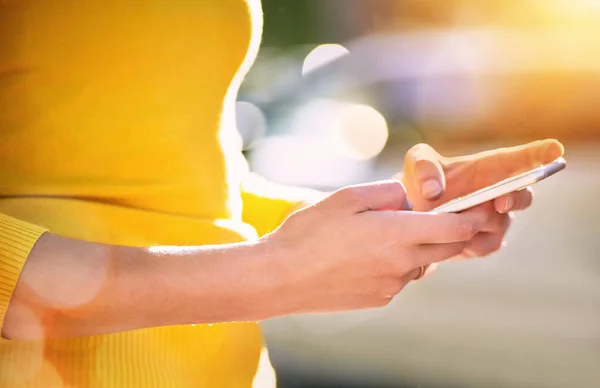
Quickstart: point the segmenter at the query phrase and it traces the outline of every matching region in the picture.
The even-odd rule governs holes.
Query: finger
[[[498,198],[494,200],[494,206],[497,211],[501,213],[507,213],[510,211],[523,210],[531,206],[533,199],[533,191],[531,187],[526,188]]]
[[[484,212],[474,212],[457,214],[447,213],[441,213],[409,212],[402,211],[400,212],[378,212],[362,213],[366,217],[372,217],[374,221],[373,225],[376,225],[389,233],[393,236],[402,236],[402,242],[409,244],[426,244],[430,243],[434,244],[467,241],[471,239],[477,232],[483,229],[488,220],[488,215]]]
[[[479,218],[481,219],[485,219],[485,222],[477,232],[500,232],[504,233],[510,226],[512,218],[512,213],[501,213],[497,212],[493,202],[488,202],[474,208],[466,210],[463,214],[476,213],[480,213]]]
[[[501,249],[505,244],[503,233],[487,233],[483,232],[477,234],[472,240],[468,242],[459,257],[464,259],[466,258],[485,257]]]
[[[421,274],[421,270],[420,267],[417,267],[406,274],[404,275],[400,278],[402,282],[409,282],[413,280],[415,280],[419,278]]]
[[[351,186],[341,189],[332,194],[323,201],[325,206],[330,207],[347,212],[358,213],[373,210],[409,210],[413,207],[408,200],[404,186],[400,181],[394,180],[387,180],[367,184]]]
[[[433,263],[425,267],[425,270],[423,276],[424,277],[431,275],[437,268],[439,264],[440,263]]]
[[[413,256],[413,263],[416,267],[425,266],[444,261],[460,254],[464,251],[467,243],[463,242],[455,242],[457,243],[441,244],[426,244],[417,247],[414,255]]]
[[[445,189],[445,176],[440,161],[442,158],[432,147],[426,144],[418,144],[410,149],[405,156],[405,166],[408,170],[409,175],[415,179],[418,185],[424,199],[433,200],[438,199],[443,193]]]
[[[508,178],[514,175],[553,161],[560,157],[564,154],[564,148],[562,144],[554,139],[545,139],[513,147],[502,148],[483,152],[463,157],[454,158],[458,161],[476,161],[479,166],[478,170],[483,171],[496,171],[498,172],[485,177],[490,181],[485,185],[494,183],[500,180]]]
[[[401,277],[401,282],[406,283],[407,283],[414,280],[421,279],[432,274],[437,268],[438,267],[438,263],[432,263],[432,264],[424,266],[424,271],[422,275],[421,274],[421,269],[419,268],[414,269],[407,274]]]

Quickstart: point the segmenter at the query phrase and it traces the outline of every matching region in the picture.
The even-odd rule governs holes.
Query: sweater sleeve
[[[275,184],[255,174],[250,174],[250,178],[243,183],[242,188],[243,214],[242,215],[243,221],[253,226],[260,237],[274,230],[294,211],[318,201],[324,194],[313,190],[306,189]]]
[[[0,331],[3,326],[5,316],[19,277],[26,260],[37,241],[42,234],[46,232],[46,229],[13,218],[0,213]]]

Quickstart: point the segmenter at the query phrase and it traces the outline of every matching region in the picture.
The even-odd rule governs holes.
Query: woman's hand
[[[474,210],[458,214],[433,214],[400,210],[408,207],[404,188],[399,181],[388,181],[342,189],[319,202],[293,214],[277,230],[257,241],[223,245],[192,247],[155,246],[148,248],[108,245],[71,239],[48,233],[41,237],[29,254],[7,311],[2,334],[8,338],[24,340],[89,336],[157,326],[259,320],[295,313],[338,311],[373,307],[385,305],[409,282],[420,274],[420,268],[459,255],[478,233],[504,227],[498,213]]]
[[[408,197],[415,204],[415,210],[426,211],[451,200],[470,193],[526,171],[555,160],[563,155],[564,149],[561,143],[556,140],[550,139],[530,143],[514,147],[496,149],[471,155],[455,157],[444,157],[427,144],[420,144],[413,147],[408,151],[405,157],[403,173],[401,178],[406,188]],[[494,207],[498,212],[507,213],[512,210],[521,210],[531,205],[531,192],[528,188],[521,192],[516,192],[494,200]]]
[[[279,310],[281,314],[312,312],[324,312],[367,308],[385,305],[410,281],[419,275],[420,267],[448,259],[462,253],[465,246],[478,232],[496,227],[497,220],[487,212],[466,212],[462,214],[432,214],[400,210],[407,209],[405,190],[399,181],[387,181],[341,189],[324,200],[291,215],[278,230],[267,236],[260,243],[268,247],[272,268],[281,280],[274,303],[280,302]]]
[[[498,149],[466,156],[454,157],[443,157],[427,144],[416,145],[406,154],[402,179],[410,199],[414,204],[415,210],[427,211],[439,205],[525,171],[553,161],[563,155],[564,151],[562,144],[555,140],[550,139],[526,144],[514,147]],[[481,231],[466,245],[465,250],[458,256],[462,258],[486,256],[500,249],[512,217],[511,211],[527,209],[532,203],[533,193],[530,187],[507,195],[468,211],[486,213],[490,217],[495,219],[493,226]]]

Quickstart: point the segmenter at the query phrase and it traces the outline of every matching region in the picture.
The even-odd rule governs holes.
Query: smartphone
[[[441,205],[430,211],[438,213],[455,213],[463,211],[502,196],[521,189],[543,180],[563,170],[566,166],[566,162],[562,157],[553,162],[504,180],[492,185],[462,197],[460,197]]]

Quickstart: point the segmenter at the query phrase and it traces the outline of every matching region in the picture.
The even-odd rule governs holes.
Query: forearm
[[[86,336],[166,325],[236,321],[265,319],[282,313],[274,299],[282,285],[274,255],[263,242],[203,247],[158,247],[147,249],[106,245],[68,239],[46,233],[38,242],[31,253],[21,274],[4,323],[3,334],[6,338],[17,339]]]

